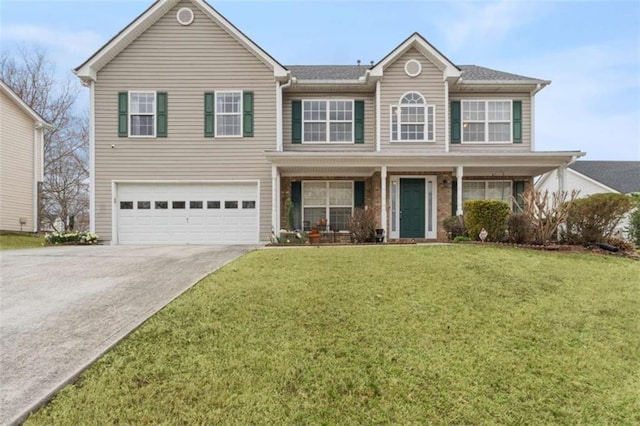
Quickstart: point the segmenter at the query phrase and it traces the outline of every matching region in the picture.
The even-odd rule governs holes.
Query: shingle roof
[[[568,167],[603,184],[622,193],[640,192],[640,161],[577,161]]]
[[[367,66],[359,65],[292,65],[285,67],[290,70],[293,76],[300,80],[355,80],[364,75],[369,68]]]
[[[300,80],[356,80],[360,77],[364,76],[369,67],[361,65],[292,65],[285,67],[290,70],[293,76]],[[462,75],[463,80],[476,81],[540,81],[537,79],[491,69],[474,65],[461,65]]]
[[[541,81],[538,79],[519,75],[496,70],[475,65],[459,65],[459,67],[462,71],[462,80],[481,81],[526,81],[530,80],[537,81]]]

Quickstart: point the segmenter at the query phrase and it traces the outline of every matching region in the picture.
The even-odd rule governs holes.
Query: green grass
[[[584,254],[564,254],[475,246],[420,246],[265,250],[253,252],[214,273],[162,310],[84,373],[78,382],[64,389],[26,424],[389,424],[639,424],[640,414],[640,261]]]
[[[13,249],[32,248],[43,247],[45,243],[44,237],[40,235],[30,234],[4,233],[0,235],[0,250]]]

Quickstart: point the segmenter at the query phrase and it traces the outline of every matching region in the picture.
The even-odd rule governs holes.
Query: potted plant
[[[311,244],[319,244],[320,242],[321,235],[319,231],[318,232],[318,228],[314,227],[310,233],[308,234],[308,238]]]

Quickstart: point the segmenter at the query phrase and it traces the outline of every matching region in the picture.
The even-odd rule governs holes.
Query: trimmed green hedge
[[[510,213],[510,209],[509,204],[503,201],[495,200],[469,200],[464,202],[464,221],[469,237],[475,240],[480,240],[479,235],[483,227],[486,230],[488,235],[485,241],[491,241],[496,242],[504,240],[505,233],[507,225],[507,219]]]

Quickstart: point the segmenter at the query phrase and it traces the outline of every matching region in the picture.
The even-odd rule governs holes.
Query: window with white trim
[[[306,232],[319,225],[326,221],[326,230],[330,230],[343,231],[348,229],[348,219],[351,215],[353,210],[354,190],[354,186],[353,181],[303,181],[302,186],[302,198],[303,228]]]
[[[469,143],[485,142],[486,143],[507,143],[512,142],[512,100],[493,100],[489,101],[481,100],[464,100],[461,102],[462,108],[462,141]]]
[[[507,202],[511,207],[512,195],[512,181],[485,181],[463,180],[462,187],[462,202],[473,199],[480,199],[499,200]]]
[[[435,141],[435,129],[434,125],[435,105],[427,105],[425,98],[420,93],[414,92],[410,92],[402,96],[398,105],[391,105],[391,141],[414,142],[430,142]]]
[[[215,137],[238,137],[242,136],[242,91],[215,91]]]
[[[156,92],[129,91],[129,100],[129,136],[138,137],[156,137],[155,117],[156,113]]]
[[[324,143],[328,142],[337,143],[354,143],[354,100],[304,100],[302,104],[303,130],[303,143]]]

